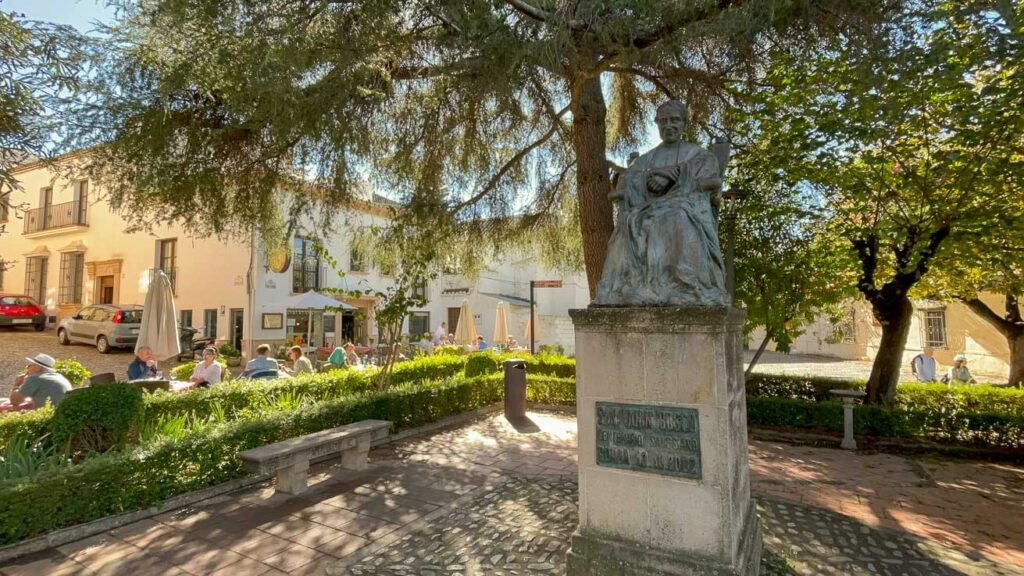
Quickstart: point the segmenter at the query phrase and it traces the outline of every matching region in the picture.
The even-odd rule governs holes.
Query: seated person
[[[355,346],[351,341],[344,344],[345,354],[345,361],[347,365],[354,366],[360,366],[361,362],[359,357],[355,350]]]
[[[301,347],[297,346],[293,346],[288,353],[293,363],[293,366],[290,370],[286,369],[289,373],[295,376],[306,373],[310,374],[314,373],[312,364],[308,357],[304,355]]]
[[[129,365],[127,374],[129,381],[151,378],[156,378],[158,375],[157,368],[157,364],[153,357],[152,349],[148,346],[142,346],[136,352],[136,357]]]
[[[512,335],[507,335],[505,346],[507,350],[513,350],[517,348],[518,344]]]
[[[453,345],[451,346],[457,345],[457,343],[455,337],[453,333],[449,333],[448,335],[446,344],[449,345]]]
[[[26,358],[29,363],[26,367],[25,372],[14,379],[15,388],[10,397],[10,403],[16,406],[31,398],[36,409],[41,408],[48,400],[54,407],[62,400],[66,393],[72,390],[70,382],[62,375],[54,370],[55,360],[51,356],[44,354],[38,354],[33,358]]]
[[[488,349],[488,345],[486,341],[482,335],[477,335],[477,350],[483,351]]]
[[[268,356],[271,352],[271,347],[266,344],[261,344],[256,348],[257,356],[248,361],[244,370],[241,376],[248,376],[255,373],[270,371],[278,371],[280,368],[277,360]]]
[[[953,385],[976,384],[977,382],[973,377],[967,367],[967,359],[965,355],[960,354],[954,357],[954,365],[950,367],[946,375],[942,380],[945,384]]]
[[[218,353],[216,348],[212,347],[206,347],[203,352],[203,359],[196,366],[189,380],[194,383],[197,387],[206,388],[213,384],[221,382],[222,378],[222,367],[216,360]]]
[[[435,347],[429,332],[425,332],[417,344],[424,352],[428,354],[432,354]]]

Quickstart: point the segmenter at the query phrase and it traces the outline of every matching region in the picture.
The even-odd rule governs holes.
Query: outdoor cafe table
[[[185,381],[161,379],[140,379],[130,381],[130,383],[149,389],[153,389],[158,387],[172,393],[181,393],[195,388],[196,384],[190,381]],[[168,388],[163,388],[161,384],[167,384]]]

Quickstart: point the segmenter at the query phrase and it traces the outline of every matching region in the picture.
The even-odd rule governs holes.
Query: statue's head
[[[655,120],[658,126],[661,139],[666,143],[673,143],[679,140],[682,136],[686,129],[689,113],[687,105],[680,100],[672,99],[662,104],[657,108]]]

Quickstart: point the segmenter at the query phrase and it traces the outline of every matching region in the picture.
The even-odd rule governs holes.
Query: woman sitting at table
[[[294,346],[289,349],[289,356],[293,362],[293,366],[288,372],[295,376],[306,373],[312,374],[314,372],[312,364],[308,357],[305,356],[301,347],[297,346]]]
[[[218,354],[216,348],[212,347],[207,347],[203,352],[203,359],[196,366],[189,380],[200,388],[207,388],[211,385],[221,382],[222,378],[222,367],[216,360]]]

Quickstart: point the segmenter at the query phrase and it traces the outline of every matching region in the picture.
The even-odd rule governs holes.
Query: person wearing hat
[[[25,358],[29,362],[26,366],[25,373],[15,377],[14,384],[16,388],[10,397],[11,404],[18,405],[31,398],[35,408],[41,408],[48,400],[54,407],[62,400],[66,393],[72,390],[72,386],[68,380],[54,369],[55,361],[53,357],[45,354],[38,354],[33,358]]]
[[[972,376],[966,365],[967,358],[962,353],[954,357],[954,365],[950,367],[946,375],[943,379],[944,382],[951,385],[976,384],[977,382]]]

